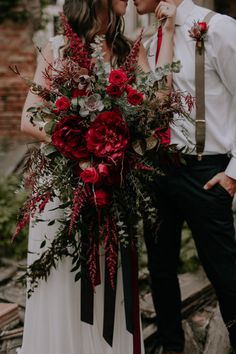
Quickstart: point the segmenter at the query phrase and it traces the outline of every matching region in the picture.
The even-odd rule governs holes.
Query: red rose
[[[131,85],[127,85],[125,89],[128,95],[129,92],[134,90],[132,86]]]
[[[123,86],[128,80],[128,78],[126,74],[123,70],[118,69],[116,70],[112,70],[109,76],[109,82],[114,85],[117,86]]]
[[[84,159],[90,157],[86,149],[84,138],[84,134],[85,134],[83,125],[81,117],[77,116],[71,116],[67,116],[62,118],[56,125],[54,131],[52,135],[52,143],[62,155],[72,160]]]
[[[89,167],[91,168],[86,168],[80,175],[80,176],[84,183],[92,183],[92,184],[96,183],[99,179],[99,175],[95,168],[93,167]]]
[[[208,28],[208,27],[206,22],[198,22],[198,26],[200,27],[202,33],[203,33],[207,32]]]
[[[170,144],[170,128],[157,128],[155,131],[155,132],[154,136],[161,142],[159,143],[166,146]]]
[[[103,207],[107,206],[110,202],[109,201],[109,196],[107,192],[102,189],[97,189],[99,190],[95,190],[94,194],[90,199],[91,204],[94,204],[99,207]]]
[[[98,171],[99,175],[104,177],[108,176],[109,172],[108,167],[106,164],[99,164],[98,167]]]
[[[110,86],[107,86],[106,90],[107,94],[113,97],[120,97],[124,91],[125,90],[123,90],[118,86],[116,86],[112,84],[108,85]]]
[[[58,110],[60,111],[64,111],[68,109],[70,107],[71,103],[69,99],[67,97],[63,96],[59,98],[58,98],[55,103]]]
[[[128,129],[126,124],[120,113],[115,111],[111,111],[107,112],[103,112],[99,114],[91,125],[86,135],[87,149],[97,157],[106,158],[113,160],[121,158],[123,156],[128,144]]]
[[[141,104],[144,98],[142,93],[141,93],[134,89],[129,89],[127,95],[128,102],[132,105],[137,105]]]

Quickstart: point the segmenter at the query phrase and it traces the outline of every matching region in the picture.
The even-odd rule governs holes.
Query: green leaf
[[[74,272],[79,269],[81,264],[80,261],[78,261],[75,266],[71,269],[71,272]]]
[[[37,112],[37,108],[35,107],[29,107],[27,110],[27,112],[33,112],[31,113]]]
[[[48,156],[58,151],[57,150],[53,145],[47,144],[49,145],[45,145],[42,147],[42,151],[45,156]]]
[[[40,247],[41,249],[45,247],[46,243],[46,240],[45,240],[41,243]]]
[[[50,121],[49,122],[45,124],[44,129],[46,133],[46,134],[51,135],[53,131],[56,124],[56,122],[52,120]]]
[[[75,282],[81,279],[81,272],[78,272],[75,277]]]

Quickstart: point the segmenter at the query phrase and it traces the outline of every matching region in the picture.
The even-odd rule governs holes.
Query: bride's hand
[[[160,22],[161,20],[163,31],[166,32],[174,33],[175,28],[175,24],[176,10],[177,9],[175,4],[173,0],[168,0],[164,1],[160,1],[160,3],[158,5],[155,10],[155,15]]]

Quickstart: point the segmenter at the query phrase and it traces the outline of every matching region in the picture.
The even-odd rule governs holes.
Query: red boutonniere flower
[[[206,39],[206,35],[208,30],[208,26],[206,22],[202,22],[198,21],[199,22],[194,22],[194,24],[189,31],[189,33],[190,37],[194,39],[195,41],[200,42],[204,41]]]

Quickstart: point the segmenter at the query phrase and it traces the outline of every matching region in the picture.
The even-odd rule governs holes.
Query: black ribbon
[[[105,262],[105,277],[104,298],[104,310],[103,331],[103,336],[107,343],[112,347],[113,341],[114,330],[115,314],[116,293],[117,285],[117,270],[114,279],[114,287],[112,287],[111,280],[110,281],[109,271],[107,266],[107,262]]]
[[[132,334],[134,333],[133,312],[133,302],[132,300],[133,296],[133,292],[131,284],[132,280],[132,266],[131,251],[131,247],[127,245],[125,248],[121,243],[120,249],[121,255],[123,281],[124,301],[125,311],[126,327],[128,331]]]
[[[93,325],[94,319],[93,320],[94,314],[94,292],[91,281],[89,275],[86,260],[83,260],[82,264],[81,265],[81,321],[85,322],[89,324]],[[89,243],[83,242],[82,247],[82,254],[86,255],[88,250],[88,244]]]

